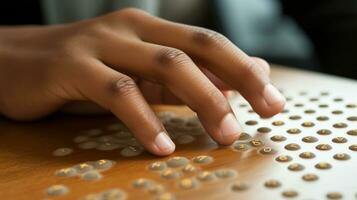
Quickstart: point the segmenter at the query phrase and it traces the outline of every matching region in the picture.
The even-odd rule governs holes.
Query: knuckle
[[[203,101],[205,106],[204,110],[211,109],[214,107],[219,108],[217,109],[221,111],[224,113],[229,112],[230,108],[230,107],[227,101],[221,92],[215,89],[211,89],[210,91],[206,93],[206,98],[204,98],[205,100]]]
[[[132,21],[133,20],[141,20],[139,19],[142,14],[146,14],[146,12],[142,10],[135,8],[125,8],[113,13],[114,16],[120,19],[121,18]]]
[[[182,65],[182,64],[190,62],[191,60],[188,55],[187,55],[182,51],[178,49],[172,48],[164,48],[160,50],[159,51],[156,58],[159,64],[164,65],[168,65],[173,66]]]
[[[127,96],[132,94],[136,92],[137,88],[136,84],[134,80],[127,76],[123,76],[110,81],[109,86],[109,91],[111,95]]]
[[[219,45],[223,46],[229,43],[229,40],[223,35],[222,34],[212,30],[203,28],[194,28],[192,32],[192,37],[193,41],[200,45]]]

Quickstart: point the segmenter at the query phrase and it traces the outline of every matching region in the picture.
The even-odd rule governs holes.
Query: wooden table
[[[119,188],[126,192],[128,199],[154,199],[158,197],[144,190],[133,187],[132,182],[139,178],[146,178],[162,185],[178,199],[284,199],[283,191],[291,190],[296,191],[298,196],[294,199],[326,199],[328,194],[332,192],[338,192],[346,199],[356,199],[357,189],[357,151],[350,150],[349,146],[357,143],[357,136],[348,135],[347,131],[357,129],[357,122],[346,118],[357,115],[357,110],[354,106],[357,102],[357,81],[303,71],[279,67],[275,67],[272,72],[273,82],[282,90],[289,100],[285,112],[269,119],[261,119],[254,113],[250,109],[240,97],[232,99],[231,103],[245,131],[250,134],[253,138],[262,140],[266,147],[270,147],[276,150],[276,154],[264,155],[258,152],[261,148],[251,147],[245,151],[234,151],[231,146],[225,147],[219,146],[205,135],[196,136],[196,140],[191,143],[178,145],[175,153],[169,157],[156,157],[147,153],[134,157],[129,158],[121,156],[119,149],[111,151],[87,150],[79,149],[73,139],[87,130],[94,129],[105,129],[108,125],[118,122],[113,116],[80,116],[57,115],[37,122],[25,123],[12,122],[5,119],[0,119],[0,199],[80,199],[88,194],[100,192],[112,188]],[[223,168],[235,169],[239,175],[232,178],[218,179],[211,182],[200,182],[197,188],[185,190],[177,186],[178,181],[184,177],[195,177],[198,173],[188,174],[183,174],[181,178],[172,180],[166,180],[160,177],[159,173],[147,170],[147,165],[156,161],[164,161],[174,156],[182,156],[189,159],[199,155],[208,155],[214,157],[214,162],[206,165],[196,165],[202,170],[214,171]],[[98,181],[84,181],[77,177],[66,178],[55,176],[54,171],[83,162],[107,158],[116,161],[115,167],[103,173],[103,178]],[[70,192],[64,196],[52,197],[46,194],[46,189],[53,184],[62,184],[68,186]],[[160,106],[155,108],[158,112],[163,111],[173,111],[184,116],[193,114],[186,108]],[[67,156],[57,157],[52,155],[53,151],[61,147],[69,147],[74,149],[73,153]],[[269,179],[278,180],[281,184],[279,188],[270,189],[263,185]],[[305,151],[311,151],[317,156],[312,159],[301,159],[298,154]],[[232,191],[232,185],[237,182],[247,184],[247,189],[240,191]],[[333,165],[331,169],[322,170],[314,167],[319,162],[327,162]],[[284,146],[289,143],[296,143],[301,146],[301,150],[293,151],[286,150]],[[347,153],[351,158],[345,161],[337,160],[332,157],[337,153]],[[312,173],[318,176],[318,180],[309,182],[303,180],[301,176]],[[291,163],[299,163],[305,168],[300,171],[292,171],[287,168]],[[280,155],[291,155],[292,161],[284,163],[274,160]],[[325,143],[331,145],[332,149],[327,151],[316,150],[316,145]],[[280,142],[274,142],[269,138],[274,135],[284,135],[288,140]],[[312,136],[317,138],[318,142],[310,143],[301,141],[304,136]],[[331,140],[338,135],[347,139],[347,143],[335,143]],[[316,133],[319,129],[329,129],[332,133],[328,135],[320,135]],[[298,134],[290,134],[285,131],[291,128],[298,128],[302,132]],[[347,128],[336,128],[332,126],[339,121],[347,124]],[[261,133],[256,130],[260,127],[267,127],[273,130],[267,133]],[[306,121],[315,123],[314,127],[305,127],[300,124]],[[330,117],[327,121],[320,121],[315,118],[322,115]],[[256,120],[258,124],[249,126],[244,123],[248,120]],[[272,121],[284,121],[284,126],[273,126]],[[303,119],[295,120],[288,119],[293,115],[299,115]]]

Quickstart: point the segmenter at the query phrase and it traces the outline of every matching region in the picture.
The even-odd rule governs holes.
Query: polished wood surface
[[[177,145],[177,151],[170,157],[158,157],[145,153],[135,157],[128,158],[120,155],[120,150],[104,151],[79,149],[72,139],[90,129],[105,129],[108,125],[118,122],[113,116],[81,116],[57,115],[36,122],[22,123],[0,119],[0,199],[80,199],[89,194],[99,192],[113,188],[119,188],[125,191],[130,199],[155,199],[157,196],[133,187],[132,182],[139,178],[147,178],[161,184],[178,199],[284,199],[283,192],[287,190],[295,190],[298,194],[297,199],[326,199],[329,192],[338,192],[342,194],[344,199],[355,199],[357,192],[357,151],[349,150],[349,146],[357,143],[357,136],[345,134],[349,130],[357,129],[357,121],[346,120],[349,116],[357,116],[357,108],[350,108],[345,106],[351,104],[357,104],[357,81],[280,67],[275,67],[272,72],[273,82],[291,99],[286,107],[287,111],[269,119],[261,119],[255,113],[249,112],[249,107],[240,106],[246,102],[240,97],[233,98],[231,104],[245,131],[254,138],[263,140],[265,145],[278,151],[273,155],[263,155],[258,152],[259,148],[252,147],[246,151],[233,151],[231,146],[219,146],[206,135],[197,136],[195,141],[189,144]],[[174,156],[182,156],[189,159],[199,155],[208,155],[214,157],[214,162],[206,165],[199,165],[199,169],[212,171],[222,168],[230,168],[239,172],[236,177],[208,182],[200,183],[197,188],[189,190],[180,189],[177,185],[179,179],[167,180],[160,177],[159,173],[152,172],[146,169],[147,164],[157,161],[164,161]],[[98,181],[88,182],[77,177],[63,178],[54,175],[54,171],[80,163],[100,159],[108,159],[116,161],[115,167],[103,173],[103,178]],[[46,189],[53,184],[62,184],[69,187],[70,192],[63,196],[51,197],[46,194]],[[157,106],[156,111],[172,111],[184,116],[192,115],[191,111],[184,107]],[[73,153],[67,156],[56,157],[51,154],[54,150],[62,147],[69,147],[74,149]],[[270,189],[264,186],[264,182],[271,179],[275,179],[281,181],[281,187]],[[248,189],[241,191],[232,191],[231,187],[234,182],[240,182],[248,185]],[[309,172],[318,175],[319,180],[311,182],[304,181],[301,177]],[[329,162],[333,168],[326,170],[319,170],[314,167],[317,162]],[[314,159],[300,159],[299,154],[304,151],[310,151],[317,155]],[[345,161],[340,161],[332,158],[335,153],[347,153],[351,158]],[[294,159],[290,162],[284,163],[278,162],[274,159],[280,155],[289,155]],[[293,163],[299,163],[305,167],[302,171],[292,171],[286,168]],[[298,143],[302,149],[295,151],[286,150],[284,146],[289,143]],[[324,143],[331,145],[332,149],[328,151],[317,150],[314,146]],[[269,139],[274,135],[284,135],[288,140],[281,142],[275,142]],[[320,140],[314,143],[307,143],[302,141],[303,136],[313,136]],[[348,141],[342,144],[332,142],[333,137],[344,136]],[[332,134],[324,136],[316,134],[316,131],[323,128],[331,130]],[[288,128],[299,128],[302,132],[296,135],[285,133]],[[260,127],[268,127],[273,130],[268,133],[260,133],[256,131]],[[315,123],[315,127],[301,127],[303,121],[310,121]],[[347,124],[347,128],[334,128],[333,123],[342,122]],[[329,121],[321,122],[315,119],[321,115],[329,116]],[[274,126],[270,123],[278,119],[286,123],[282,126]],[[244,125],[247,120],[256,120],[259,124],[252,126]],[[302,119],[295,121],[288,118],[292,115],[300,115]],[[304,113],[308,108],[317,111],[311,114]],[[343,114],[331,114],[336,110],[341,110]],[[328,108],[320,108],[320,104],[327,104]],[[197,174],[188,174],[183,177],[193,177]],[[303,107],[295,107],[296,103],[302,103]],[[311,98],[318,98],[313,103]]]

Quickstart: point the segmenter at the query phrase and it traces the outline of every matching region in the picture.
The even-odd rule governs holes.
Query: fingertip
[[[154,149],[152,153],[159,156],[166,156],[172,154],[175,150],[175,145],[172,141],[171,139],[166,132],[159,132],[154,141]]]

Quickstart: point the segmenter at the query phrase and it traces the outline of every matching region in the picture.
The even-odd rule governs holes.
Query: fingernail
[[[273,104],[285,102],[285,97],[279,92],[277,88],[276,88],[271,84],[267,84],[264,88],[263,95],[265,100],[268,105],[273,105]]]
[[[162,151],[169,152],[173,152],[175,148],[175,145],[170,138],[165,132],[161,132],[156,136],[155,141],[155,143],[160,150]]]
[[[220,125],[220,129],[222,136],[224,140],[233,140],[237,138],[241,132],[241,129],[238,123],[238,122],[232,113],[230,113],[226,115],[225,116],[222,120]],[[227,141],[227,142],[231,142],[231,141]]]

